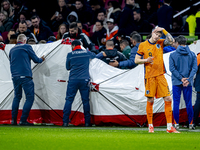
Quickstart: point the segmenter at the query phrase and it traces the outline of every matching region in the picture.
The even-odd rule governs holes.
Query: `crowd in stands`
[[[31,44],[46,43],[58,40],[63,39],[64,35],[69,32],[70,23],[76,22],[79,29],[78,32],[85,34],[94,45],[96,49],[105,48],[106,41],[112,39],[117,50],[122,52],[129,58],[125,51],[129,50],[134,46],[131,39],[134,32],[138,32],[141,36],[150,34],[157,25],[164,28],[174,36],[184,33],[191,36],[198,35],[200,26],[198,26],[200,18],[200,10],[198,6],[194,6],[186,13],[175,18],[172,16],[179,11],[170,6],[171,0],[145,0],[141,1],[133,0],[57,0],[57,9],[50,19],[48,21],[40,16],[43,16],[38,13],[37,9],[31,9],[24,1],[18,0],[4,0],[1,2],[0,19],[0,34],[1,32],[0,41],[1,41],[7,44],[12,44],[16,43],[16,38],[20,33],[24,33],[28,39],[27,43]]]

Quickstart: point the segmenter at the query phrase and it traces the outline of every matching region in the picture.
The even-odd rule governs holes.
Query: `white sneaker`
[[[176,130],[179,130],[179,124],[175,124],[174,126]]]
[[[193,124],[189,124],[189,130],[195,130],[195,128]]]

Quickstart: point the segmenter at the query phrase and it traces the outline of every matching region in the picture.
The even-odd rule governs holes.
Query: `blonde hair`
[[[9,10],[9,14],[8,13],[9,16],[7,17],[11,17],[10,14],[11,15],[14,9],[10,3],[9,0],[3,0],[1,3],[1,12],[6,10],[4,10],[2,5],[5,1],[6,2],[8,3],[10,7]]]
[[[23,42],[25,39],[27,42],[27,38],[25,34],[19,34],[17,38],[17,42]]]

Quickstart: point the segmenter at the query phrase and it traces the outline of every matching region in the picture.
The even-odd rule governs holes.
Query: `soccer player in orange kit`
[[[164,46],[166,46],[171,45],[174,41],[174,40],[170,33],[168,33],[165,29],[160,27],[156,27],[152,33],[152,35],[150,39],[145,41],[141,43],[138,49],[138,51],[135,58],[135,63],[138,64],[144,64],[145,66],[145,95],[147,98],[147,107],[146,105],[147,118],[149,126],[149,131],[150,133],[154,133],[153,120],[153,109],[154,97],[159,98],[163,97],[163,98],[165,102],[165,114],[167,122],[167,133],[179,133],[172,125],[172,109],[171,104],[172,100],[166,78],[164,77],[165,69],[163,59],[163,50]],[[163,33],[165,34],[166,38],[167,39],[159,39],[161,38]]]

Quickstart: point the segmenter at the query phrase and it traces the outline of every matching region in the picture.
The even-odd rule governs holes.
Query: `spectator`
[[[130,35],[130,34],[134,29],[134,25],[135,27],[134,23],[133,14],[133,8],[135,8],[135,0],[126,0],[126,4],[120,16],[119,28],[119,32],[120,31],[126,35]]]
[[[108,3],[107,18],[107,20],[111,18],[113,18],[115,23],[118,25],[120,20],[121,9],[120,4],[116,1],[114,1],[110,0]]]
[[[143,19],[146,20],[147,20],[155,13],[152,7],[152,5],[150,1],[147,1],[145,8],[143,12]]]
[[[189,47],[187,45],[186,47],[187,40],[184,36],[180,35],[176,39],[179,45],[176,51],[170,54],[169,61],[169,68],[172,74],[172,78],[173,104],[173,112],[175,123],[175,128],[179,130],[179,107],[180,101],[181,91],[183,91],[184,100],[185,100],[188,118],[189,123],[189,127],[190,129],[194,129],[193,122],[193,116],[192,97],[192,92],[193,78],[197,71],[197,60],[194,52],[190,51]]]
[[[12,17],[14,13],[14,9],[10,3],[9,0],[3,0],[1,3],[1,12],[4,11],[8,12],[7,13],[9,18],[11,18]]]
[[[177,19],[173,19],[172,24],[172,32],[177,33],[175,32],[180,32],[181,30],[182,25],[182,21]]]
[[[135,28],[135,31],[140,32],[151,32],[152,31],[152,27],[150,25],[148,21],[142,19],[141,15],[141,11],[138,7],[138,9],[134,9],[133,12],[134,22],[135,26],[134,30]]]
[[[195,127],[198,126],[199,121],[198,121],[200,109],[200,83],[199,85],[200,81],[200,64],[199,66],[200,62],[200,53],[198,53],[197,56],[197,60],[198,70],[196,74],[196,79],[195,77],[194,83],[195,91],[197,92],[196,97],[196,99],[194,107],[194,118],[193,122],[194,120],[194,125]]]
[[[20,21],[15,23],[12,28],[16,31],[17,31],[19,26],[19,22],[23,21],[25,21],[27,18],[25,12],[21,12],[19,16],[19,19],[18,20]]]
[[[8,44],[17,44],[17,38],[16,34],[14,34],[10,36],[10,40]]]
[[[67,23],[70,24],[73,22],[77,22],[78,20],[78,16],[76,12],[74,11],[72,11],[67,17]]]
[[[59,27],[58,34],[57,32],[56,39],[58,40],[62,39],[62,38],[65,32],[66,34],[67,30],[68,32],[66,24],[61,24]]]
[[[106,21],[106,15],[105,11],[99,11],[97,14],[97,21],[102,21],[103,23],[104,28],[107,29],[108,29],[108,27]],[[92,32],[94,33],[97,29],[96,28],[96,24],[94,24]]]
[[[37,43],[40,44],[46,44],[48,42],[45,40],[41,40]]]
[[[170,6],[171,0],[164,0],[164,5],[160,8],[158,9],[157,14],[158,26],[161,27],[165,28],[167,31],[171,31],[172,27],[173,12],[173,8]]]
[[[91,40],[95,45],[100,47],[102,45],[101,40],[102,42],[102,39],[106,38],[106,32],[107,32],[105,28],[103,26],[103,22],[101,21],[96,21],[96,25],[95,23],[96,27],[96,30],[93,35],[92,34]]]
[[[95,24],[96,21],[100,19],[97,19],[97,16],[99,12],[106,12],[104,7],[102,7],[100,1],[98,0],[90,0],[90,2],[89,2],[92,9],[92,19],[89,25],[91,25]]]
[[[81,33],[85,33],[89,38],[90,36],[90,35],[84,28],[83,30],[83,26],[81,22],[82,21],[77,21],[77,24],[78,28],[83,32]]]
[[[47,40],[50,36],[54,36],[53,32],[51,30],[48,26],[46,26],[41,23],[40,24],[40,20],[39,16],[33,16],[32,18],[31,16],[32,27],[31,25],[30,30],[33,34],[34,33],[35,36],[38,42],[39,41],[43,40],[47,41]]]
[[[92,19],[92,11],[91,7],[85,4],[84,1],[85,0],[75,0],[75,12],[77,13],[79,21],[83,24],[90,24],[90,23]]]
[[[70,38],[72,41],[76,39],[81,41],[83,43],[83,47],[88,48],[92,51],[96,53],[98,53],[95,48],[95,45],[92,43],[87,35],[81,32],[81,31],[78,27],[76,22],[74,22],[70,24],[69,27],[69,32],[67,32],[63,35],[62,39]]]
[[[126,57],[128,60],[130,57],[131,47],[129,46],[129,42],[126,40],[122,40],[120,43],[120,48],[122,52]]]
[[[118,62],[123,61],[127,59],[121,52],[117,51],[118,50],[114,48],[114,44],[113,40],[110,40],[106,41],[106,50],[104,50],[104,51],[106,55],[106,57],[103,57],[102,60],[103,61],[108,64],[111,62],[116,61]]]
[[[111,39],[115,39],[117,35],[118,31],[118,29],[119,29],[117,25],[114,24],[114,19],[111,18],[107,20],[107,24],[108,28],[107,31],[105,40],[104,38],[102,42],[103,43],[108,40]]]
[[[54,14],[51,18],[51,27],[53,32],[58,31],[58,28],[60,24],[68,22],[67,21],[67,17],[71,11],[67,6],[65,0],[58,0],[58,4],[59,8]]]
[[[118,62],[119,61],[115,61],[112,63],[111,61],[110,65],[116,67],[123,68],[127,68],[131,69],[136,67],[137,65],[135,62],[135,57],[137,53],[138,49],[139,46],[142,40],[141,36],[139,35],[141,34],[136,34],[138,33],[134,34],[133,33],[132,39],[132,43],[134,46],[131,50],[131,52],[129,60]]]
[[[10,30],[7,35],[7,39],[5,40],[5,44],[9,44],[11,35],[17,34],[16,33],[14,29],[10,29]]]
[[[130,44],[131,48],[134,47],[132,43],[132,38],[134,34],[140,34],[136,31],[132,31],[134,32],[131,32],[130,37]]]
[[[37,44],[34,38],[30,38],[27,40],[27,44],[33,45]]]
[[[6,11],[2,11],[1,13],[0,11],[0,33],[2,33],[6,31],[8,31],[12,28],[13,24],[13,20],[9,18],[8,19],[7,12]]]
[[[56,41],[57,39],[56,40],[55,36],[50,36],[47,41],[46,43],[51,43]]]
[[[19,19],[19,15],[22,13],[20,12],[25,12],[27,16],[28,19],[30,17],[30,13],[28,9],[28,8],[23,5],[22,1],[18,0],[14,0],[13,3],[14,11],[14,15],[12,17],[14,21],[15,22],[19,22],[20,20]]]
[[[18,32],[16,34],[17,37],[18,35],[22,34],[26,35],[28,41],[29,38],[33,38],[36,42],[37,43],[38,42],[36,37],[35,36],[27,27],[26,21],[24,20],[25,21],[21,21],[19,24]]]

